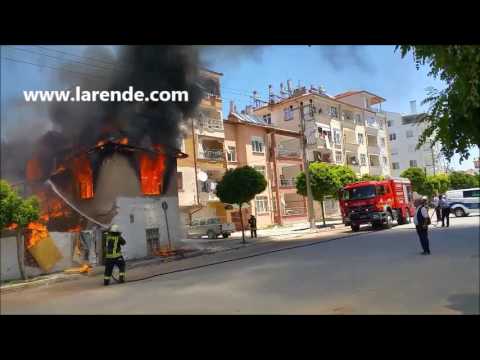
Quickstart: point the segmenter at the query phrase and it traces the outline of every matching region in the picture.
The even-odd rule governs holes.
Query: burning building
[[[113,223],[118,224],[128,242],[123,251],[127,260],[158,254],[164,249],[173,249],[179,232],[176,159],[186,157],[179,149],[181,123],[195,115],[204,93],[200,79],[196,48],[179,46],[131,46],[120,48],[119,53],[110,60],[116,68],[103,74],[102,80],[85,78],[76,84],[86,90],[99,88],[122,91],[131,86],[147,94],[154,90],[180,90],[189,92],[189,102],[162,102],[138,103],[134,102],[52,103],[49,110],[52,129],[41,136],[35,143],[28,146],[21,142],[14,150],[10,149],[9,158],[5,158],[9,171],[7,175],[23,184],[24,195],[34,194],[40,199],[42,218],[31,227],[43,236],[35,238],[40,241],[45,238],[43,230],[48,231],[56,244],[63,258],[71,258],[79,238],[87,238],[91,248],[96,248],[95,257],[101,261],[101,229]],[[30,150],[27,163],[20,161],[26,149]],[[26,250],[31,249],[33,236],[27,236]],[[25,142],[29,141],[29,134],[25,134]],[[2,247],[2,261],[5,254]]]

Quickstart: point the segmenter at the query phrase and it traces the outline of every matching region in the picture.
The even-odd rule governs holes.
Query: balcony
[[[284,178],[280,177],[280,188],[291,188],[296,186],[295,183],[295,179],[293,178]]]
[[[359,144],[358,143],[350,142],[345,142],[344,144],[344,148],[346,152],[348,152],[357,153],[359,146]]]
[[[295,149],[290,149],[277,147],[277,151],[278,157],[293,158],[301,158],[302,156],[299,148],[298,150]]]
[[[380,165],[371,165],[369,169],[369,174],[377,176],[382,175],[382,169]]]
[[[381,150],[377,143],[376,145],[369,145],[367,148],[368,153],[371,154],[375,154],[379,155],[381,152]]]
[[[203,150],[204,149],[200,150],[198,155],[200,160],[219,161],[223,161],[225,158],[224,152],[223,150],[213,149],[209,149]]]

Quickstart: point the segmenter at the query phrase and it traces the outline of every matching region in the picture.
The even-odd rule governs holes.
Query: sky
[[[268,85],[272,84],[274,93],[278,93],[281,82],[286,83],[289,78],[295,86],[323,86],[328,94],[333,95],[351,90],[366,90],[381,96],[387,100],[381,105],[383,110],[405,113],[410,113],[410,100],[417,100],[417,111],[426,111],[427,107],[420,104],[426,96],[426,89],[431,86],[440,89],[445,85],[440,81],[428,75],[428,67],[424,66],[417,70],[411,55],[403,59],[393,46],[301,46],[214,46],[202,51],[202,58],[206,68],[223,73],[221,84],[224,117],[228,115],[229,104],[232,99],[239,110],[252,103],[251,95],[253,90],[257,91],[261,99],[268,100]],[[1,98],[2,138],[14,136],[16,129],[21,129],[22,119],[33,115],[39,124],[48,124],[48,113],[45,107],[24,106],[22,95],[22,90],[50,90],[60,89],[65,85],[58,81],[59,69],[66,61],[71,60],[97,65],[91,66],[79,64],[81,74],[72,74],[79,77],[101,70],[105,63],[68,55],[73,53],[82,56],[85,46],[48,46],[44,47],[30,46],[1,46]],[[479,156],[478,149],[473,149],[469,159],[459,164],[457,155],[451,162],[452,168],[465,170],[473,168],[473,159]]]

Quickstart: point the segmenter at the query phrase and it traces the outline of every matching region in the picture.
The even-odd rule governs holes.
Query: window
[[[332,117],[337,118],[338,116],[337,108],[335,106],[331,106],[329,111],[329,115]]]
[[[391,127],[393,125],[393,121],[392,120],[388,120],[387,123],[387,127]]]
[[[185,145],[185,139],[183,139],[181,140],[181,144],[180,148],[181,152],[185,153],[185,148],[186,150]]]
[[[410,163],[410,167],[417,167],[417,160],[410,160],[409,165]]]
[[[386,167],[388,166],[388,158],[384,156],[382,158],[383,162],[383,166]]]
[[[335,159],[337,163],[342,163],[342,153],[338,151],[336,151],[335,154]]]
[[[264,153],[264,143],[262,138],[260,137],[252,137],[251,143],[252,145],[252,151],[256,153]]]
[[[480,197],[480,190],[466,190],[468,191],[463,191],[463,196],[464,198],[475,197]]]
[[[366,154],[360,154],[360,162],[362,166],[366,166],[367,165],[367,161]]]
[[[267,115],[263,115],[263,117],[264,121],[268,124],[271,124],[271,114],[265,114]]]
[[[232,162],[236,162],[236,147],[232,146],[228,146],[227,155],[227,161]]]
[[[353,120],[353,116],[352,112],[348,111],[343,111],[342,114],[342,120]]]
[[[390,141],[395,141],[396,139],[396,134],[394,133],[390,134],[389,137]]]
[[[149,229],[146,229],[147,252],[148,256],[156,255],[160,249],[159,232],[159,228],[153,228]]]
[[[177,190],[179,191],[183,190],[183,173],[181,172],[177,172]]]
[[[284,111],[284,120],[286,121],[293,120],[293,106],[288,107],[290,108],[285,108]]]
[[[407,138],[409,138],[413,137],[413,130],[407,130],[406,135]]]
[[[364,135],[361,133],[359,133],[357,134],[358,138],[358,144],[364,144]]]
[[[340,130],[337,129],[333,129],[334,141],[334,143],[338,145],[341,144],[341,139]]]
[[[393,162],[392,165],[392,169],[397,170],[399,169],[399,163],[397,162]]]
[[[265,166],[253,166],[254,169],[259,172],[265,177],[266,176],[265,171]]]
[[[257,196],[255,199],[255,203],[256,213],[258,214],[267,213],[268,211],[268,197],[266,196]]]

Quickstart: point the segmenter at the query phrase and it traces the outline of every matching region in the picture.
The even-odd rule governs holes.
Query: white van
[[[450,210],[454,213],[456,217],[468,216],[469,214],[476,213],[480,213],[480,188],[470,188],[468,189],[451,190],[446,192],[447,199],[450,203]]]

